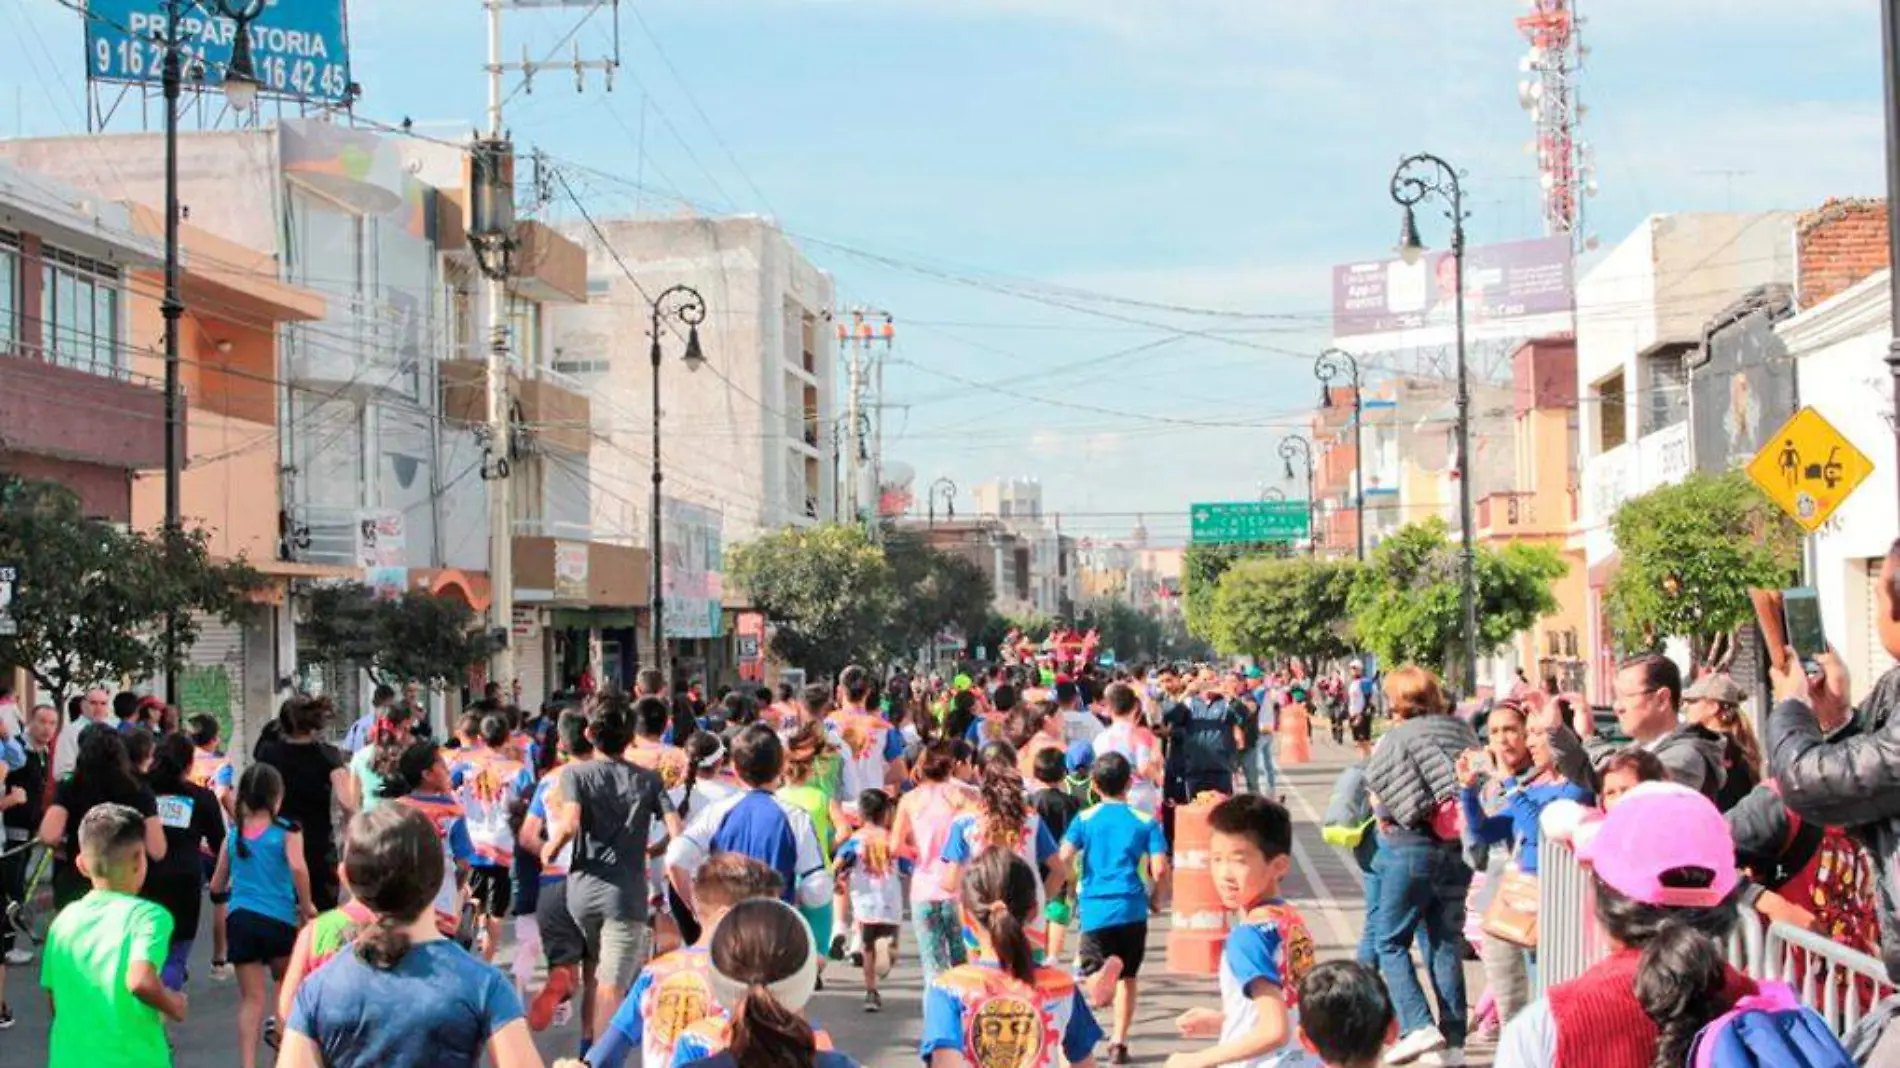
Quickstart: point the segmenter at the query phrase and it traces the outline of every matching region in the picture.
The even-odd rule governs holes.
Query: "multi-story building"
[[[1795,273],[1794,216],[1787,212],[1683,214],[1651,216],[1601,260],[1577,287],[1577,359],[1581,493],[1571,544],[1583,552],[1589,585],[1588,692],[1593,701],[1607,703],[1618,655],[1606,618],[1604,591],[1618,564],[1610,522],[1622,501],[1684,478],[1692,466],[1689,420],[1689,361],[1701,346],[1709,322],[1741,296],[1761,285],[1790,283]],[[1677,645],[1671,653],[1686,661],[1687,650]]]
[[[1032,598],[1032,548],[1026,539],[995,518],[939,520],[933,524],[907,524],[906,529],[918,535],[934,550],[962,557],[981,569],[989,580],[993,591],[992,607],[998,614],[1020,618],[1038,610]]]
[[[995,519],[1028,545],[1029,556],[1026,599],[1032,611],[1048,616],[1066,617],[1073,615],[1077,591],[1077,570],[1073,565],[1074,541],[1059,534],[1059,518],[1053,525],[1044,519],[1042,486],[1036,479],[1014,478],[979,484],[973,490],[977,515]],[[1067,556],[1064,550],[1065,539],[1069,547]]]

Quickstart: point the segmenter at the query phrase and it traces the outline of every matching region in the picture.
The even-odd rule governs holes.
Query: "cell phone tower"
[[[1578,97],[1580,77],[1589,51],[1580,38],[1584,19],[1576,13],[1576,0],[1528,0],[1532,12],[1514,21],[1531,46],[1519,65],[1524,76],[1517,85],[1519,103],[1531,117],[1537,136],[1525,148],[1538,159],[1546,234],[1570,236],[1574,252],[1595,248],[1597,239],[1585,231],[1583,201],[1597,192],[1591,147],[1577,135],[1587,110]]]

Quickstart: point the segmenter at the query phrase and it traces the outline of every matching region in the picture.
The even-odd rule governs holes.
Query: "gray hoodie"
[[[1602,791],[1601,769],[1618,751],[1635,746],[1648,749],[1661,761],[1669,780],[1696,790],[1713,800],[1725,781],[1725,744],[1721,736],[1698,726],[1685,724],[1649,744],[1594,740],[1586,745],[1573,731],[1561,726],[1551,732],[1550,744],[1558,771],[1571,782],[1588,787],[1599,795]]]

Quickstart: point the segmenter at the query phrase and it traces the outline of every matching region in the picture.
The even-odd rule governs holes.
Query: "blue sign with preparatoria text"
[[[319,104],[347,104],[352,97],[343,0],[268,0],[262,14],[248,26],[254,67],[263,93]],[[169,0],[88,0],[87,25],[88,76],[95,81],[158,84],[162,77]],[[237,22],[219,13],[219,0],[176,0],[187,85],[220,86],[233,52]]]

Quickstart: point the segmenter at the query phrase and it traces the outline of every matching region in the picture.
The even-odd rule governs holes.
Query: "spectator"
[[[1497,1068],[1636,1068],[1685,1064],[1697,1032],[1755,986],[1723,961],[1721,943],[1735,924],[1739,881],[1726,822],[1710,800],[1677,783],[1657,783],[1633,789],[1613,811],[1578,836],[1578,858],[1593,866],[1596,916],[1614,951],[1575,980],[1555,986],[1507,1025],[1498,1047]]]
[[[1882,956],[1890,976],[1900,981],[1900,918],[1895,911],[1900,882],[1900,738],[1900,669],[1890,670],[1876,681],[1857,709],[1848,707],[1849,680],[1843,662],[1831,651],[1820,656],[1821,678],[1810,679],[1791,652],[1785,670],[1772,673],[1778,702],[1766,725],[1769,768],[1788,807],[1806,821],[1848,828],[1871,850],[1880,879],[1878,898]],[[1875,619],[1882,644],[1890,656],[1900,654],[1900,540],[1888,552],[1876,589]]]
[[[1727,673],[1711,672],[1699,679],[1683,693],[1683,716],[1686,721],[1720,736],[1723,743],[1723,784],[1714,798],[1720,810],[1728,812],[1754,789],[1762,775],[1762,754],[1753,724],[1740,708],[1747,694]]]
[[[1623,662],[1614,680],[1614,706],[1619,728],[1640,747],[1657,755],[1670,779],[1715,799],[1724,783],[1723,737],[1696,724],[1679,722],[1683,691],[1680,668],[1666,656],[1650,653]],[[1575,731],[1567,727],[1551,732],[1551,743],[1559,769],[1567,779],[1603,795],[1600,764],[1621,746],[1606,740],[1584,744]]]
[[[373,742],[372,733],[380,720],[388,718],[390,709],[396,704],[396,691],[386,684],[379,684],[374,690],[371,710],[352,724],[346,733],[341,747],[344,752],[352,755]]]
[[[1612,753],[1602,766],[1600,804],[1606,810],[1615,807],[1624,795],[1641,783],[1667,781],[1667,774],[1663,763],[1653,752],[1637,747],[1629,747]]]
[[[17,850],[36,835],[48,801],[50,748],[59,731],[58,712],[53,706],[42,704],[33,709],[26,721],[23,742],[22,764],[7,770],[0,792],[0,827],[4,828],[0,853]],[[0,860],[0,916],[10,901],[18,900],[24,895],[28,854],[22,850]],[[12,925],[0,923],[0,989],[3,989],[5,965],[25,965],[33,959],[23,940],[16,944]],[[0,995],[0,1014],[7,1014],[3,995]]]
[[[1186,804],[1203,791],[1231,795],[1242,737],[1241,711],[1218,688],[1207,686],[1183,701],[1175,700],[1164,712],[1163,722],[1168,732],[1167,800],[1177,805]]]
[[[1463,720],[1451,715],[1440,679],[1422,667],[1408,666],[1391,673],[1384,681],[1384,696],[1396,724],[1373,749],[1366,776],[1379,820],[1379,848],[1373,862],[1380,890],[1369,922],[1376,930],[1379,962],[1399,1014],[1403,1035],[1388,1057],[1391,1064],[1406,1064],[1440,1050],[1463,1051],[1467,1023],[1462,926],[1466,895],[1472,879],[1456,829],[1457,761],[1462,753],[1479,747],[1477,736]],[[1438,1005],[1437,1024],[1411,961],[1411,946],[1418,931],[1424,931],[1427,964]]]
[[[104,688],[96,687],[73,699],[78,706],[79,714],[71,718],[62,728],[53,752],[52,779],[56,782],[62,781],[73,774],[81,750],[80,735],[91,724],[102,724],[116,731],[121,720],[112,711],[112,698]],[[74,826],[84,814],[75,814]]]
[[[1353,739],[1363,758],[1369,757],[1372,751],[1372,729],[1376,706],[1377,691],[1372,680],[1366,677],[1363,666],[1356,660],[1350,663],[1350,679],[1347,684],[1346,697],[1348,723]]]

